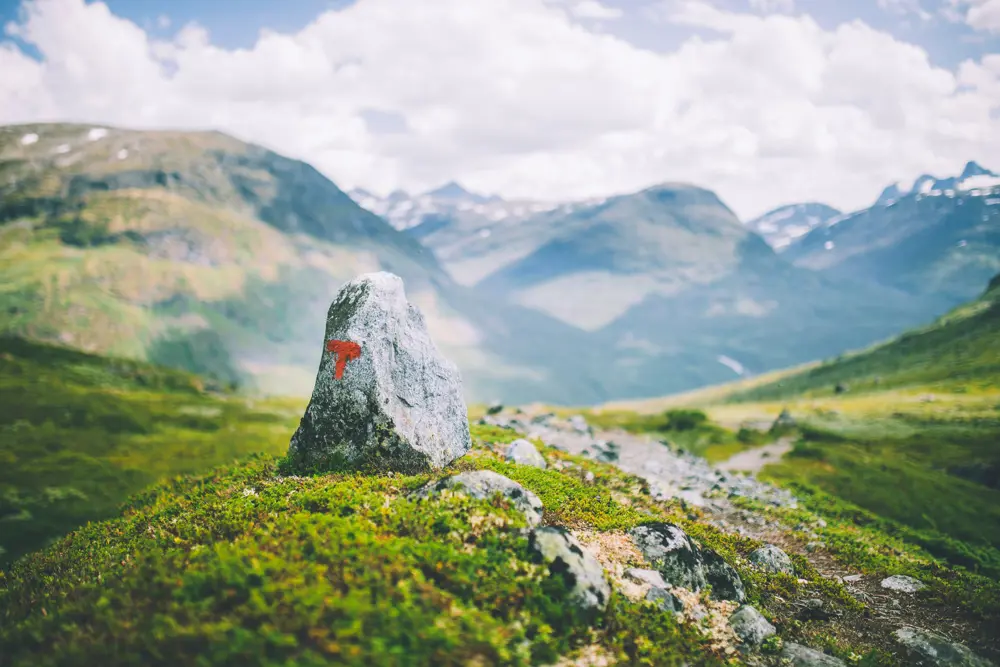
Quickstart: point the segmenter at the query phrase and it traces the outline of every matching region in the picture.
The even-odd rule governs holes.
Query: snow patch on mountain
[[[777,251],[784,250],[795,241],[839,214],[837,210],[823,204],[815,203],[804,203],[780,207],[746,223],[746,226],[764,238],[767,243]]]
[[[954,197],[956,192],[965,192],[972,196],[981,196],[992,193],[992,189],[1000,187],[1000,176],[971,160],[965,166],[961,175],[939,179],[931,175],[925,174],[917,178],[909,190],[901,190],[896,182],[884,188],[874,206],[891,206],[901,199],[910,196],[923,197],[927,196],[934,197],[941,196]]]

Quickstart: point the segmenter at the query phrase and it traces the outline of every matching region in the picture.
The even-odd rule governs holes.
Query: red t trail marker
[[[326,343],[326,349],[336,356],[334,379],[339,380],[342,378],[347,362],[360,357],[361,352],[361,348],[359,344],[349,341],[331,340]]]

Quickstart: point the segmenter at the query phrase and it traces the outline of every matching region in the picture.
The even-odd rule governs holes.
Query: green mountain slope
[[[870,349],[842,356],[801,372],[788,374],[775,381],[744,389],[736,389],[729,396],[730,400],[773,400],[791,396],[827,395],[834,391],[837,384],[848,384],[853,392],[906,388],[950,390],[958,387],[965,391],[1000,389],[1000,275],[994,277],[985,293],[977,299],[955,309],[926,327],[913,330]]]
[[[283,453],[302,407],[298,402],[254,402],[222,393],[195,376],[124,359],[111,359],[13,338],[0,338],[0,565],[44,545],[87,521],[99,520],[117,513],[118,507],[128,496],[155,482],[177,474],[201,471],[256,452]]]
[[[424,247],[357,205],[326,178],[307,165],[217,133],[143,132],[72,125],[26,125],[0,128],[0,333],[71,345],[89,351],[147,360],[201,373],[268,392],[304,394],[311,390],[321,346],[323,316],[341,283],[364,271],[389,270],[405,279],[409,299],[421,307],[435,340],[462,369],[468,394],[474,398],[592,400],[604,397],[598,378],[588,376],[565,351],[586,349],[579,332],[533,311],[484,300],[453,282]]]
[[[918,180],[925,187],[884,199],[870,208],[842,217],[831,226],[822,225],[792,245],[785,256],[799,266],[825,272],[836,278],[849,276],[896,287],[918,295],[946,295],[952,307],[974,297],[984,283],[1000,269],[1000,179],[984,175],[935,182],[928,176]]]

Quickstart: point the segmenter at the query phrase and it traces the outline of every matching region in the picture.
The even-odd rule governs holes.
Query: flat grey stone
[[[413,472],[442,468],[471,449],[471,438],[459,369],[440,354],[429,334],[422,313],[406,299],[402,279],[390,273],[379,272],[359,276],[341,287],[328,311],[320,363],[311,399],[289,446],[289,459],[303,470],[324,470],[359,467]]]
[[[781,657],[790,662],[790,667],[846,667],[845,663],[841,660],[837,658],[795,643],[786,642],[781,652]]]
[[[744,605],[730,616],[729,623],[736,634],[744,644],[751,646],[758,646],[768,637],[776,634],[776,629],[754,606]]]
[[[882,580],[880,585],[884,588],[899,592],[914,593],[927,587],[926,585],[914,578],[904,575],[893,575]]]
[[[509,446],[506,453],[506,460],[515,464],[524,465],[545,469],[547,466],[545,459],[538,451],[534,444],[525,439],[519,439],[512,442]]]
[[[479,470],[460,473],[429,484],[414,493],[414,497],[427,498],[437,494],[446,489],[466,494],[477,499],[488,499],[499,493],[509,499],[516,508],[524,514],[529,526],[538,526],[542,520],[543,504],[536,495],[519,484],[496,472],[487,470]]]
[[[976,655],[964,645],[951,642],[946,638],[938,634],[912,627],[902,627],[893,634],[898,642],[907,649],[918,664],[930,667],[994,667],[993,663]]]
[[[565,529],[557,527],[542,527],[533,530],[530,536],[530,545],[548,566],[551,576],[562,576],[569,587],[571,602],[583,609],[605,609],[612,591],[600,563]]]
[[[788,555],[781,549],[773,545],[768,544],[757,549],[749,554],[748,559],[759,568],[767,572],[774,573],[782,573],[790,575],[794,575],[794,567],[792,562]]]
[[[662,576],[657,570],[630,568],[625,571],[625,575],[638,582],[648,584],[652,586],[665,589],[669,586],[664,580]]]

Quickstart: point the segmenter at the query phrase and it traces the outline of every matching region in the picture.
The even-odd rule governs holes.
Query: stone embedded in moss
[[[894,633],[896,639],[919,664],[937,667],[992,667],[992,663],[978,656],[962,644],[950,642],[947,638],[935,633],[912,627],[902,627]]]
[[[782,573],[790,575],[794,575],[794,567],[792,562],[788,555],[781,549],[773,545],[767,544],[757,549],[748,555],[748,559],[755,565],[766,572],[775,573]]]
[[[603,568],[598,560],[583,548],[581,544],[565,529],[557,527],[540,527],[531,532],[530,545],[548,566],[552,575],[563,577],[570,591],[570,599],[582,609],[605,609],[612,590],[605,577]]]
[[[710,586],[713,599],[743,602],[746,597],[744,587],[738,573],[713,550],[697,545],[681,528],[668,523],[658,522],[635,527],[630,531],[630,535],[645,557],[662,575],[669,584],[697,591]]]
[[[751,646],[759,646],[766,638],[776,634],[776,629],[754,606],[744,605],[729,617],[729,623],[742,643]]]
[[[406,300],[402,280],[393,274],[381,272],[361,275],[343,286],[329,308],[321,360],[312,397],[289,447],[289,458],[294,466],[305,469],[363,468],[412,472],[441,468],[467,452],[472,446],[459,372],[435,347],[420,311]]]
[[[518,439],[511,443],[506,452],[506,460],[515,464],[526,465],[544,469],[547,467],[545,459],[538,451],[534,444],[524,438]]]
[[[784,660],[792,667],[846,667],[844,662],[838,658],[823,653],[795,643],[786,642],[783,646],[780,656]]]
[[[543,507],[541,500],[533,493],[514,481],[498,473],[488,470],[479,470],[460,473],[429,484],[414,493],[414,497],[427,498],[446,490],[454,490],[478,499],[489,499],[498,493],[509,499],[517,510],[523,513],[529,526],[537,526],[541,522]]]

